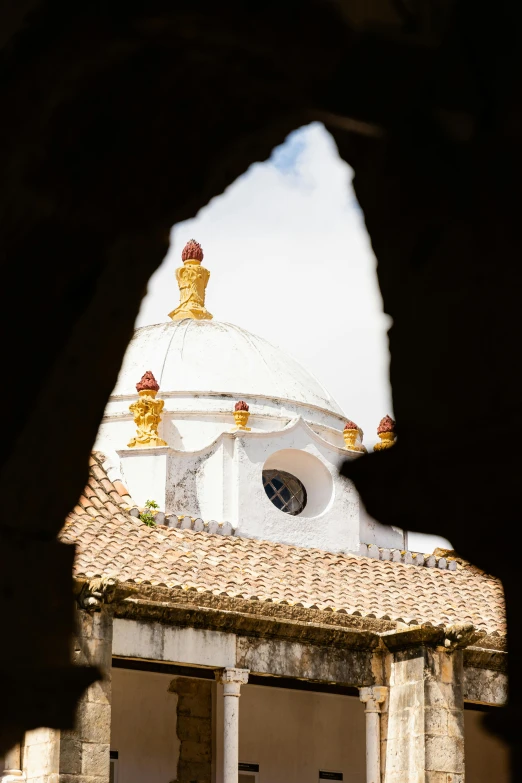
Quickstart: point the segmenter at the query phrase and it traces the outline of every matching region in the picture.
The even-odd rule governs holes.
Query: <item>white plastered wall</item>
[[[167,448],[118,451],[122,476],[134,501],[141,505],[148,499],[154,500],[168,513],[231,523],[238,535],[306,547],[314,547],[329,551],[345,551],[358,552],[361,539],[360,514],[364,512],[354,486],[339,474],[339,467],[347,459],[357,458],[345,450],[326,441],[301,418],[297,418],[281,430],[269,432],[260,431],[224,433],[200,451],[184,452]],[[271,503],[264,490],[262,476],[264,468],[284,470],[296,476],[306,486],[308,504],[300,515],[292,516],[284,513]],[[384,527],[380,541],[362,539],[364,543],[379,543],[384,546],[402,546],[402,533]]]
[[[346,451],[325,441],[301,419],[297,419],[284,429],[277,432],[225,433],[203,450],[189,453],[169,451],[167,474],[166,511],[180,515],[186,514],[220,522],[230,522],[239,535],[307,547],[316,547],[332,551],[359,551],[359,498],[352,484],[339,475],[339,464],[349,456]],[[278,467],[296,475],[305,485],[310,502],[301,515],[294,517],[280,511],[269,501],[263,487],[262,474],[265,464],[268,469]],[[125,464],[132,458],[122,457],[122,466],[125,473]]]
[[[360,523],[359,527],[360,533],[360,542],[367,545],[374,544],[380,547],[391,548],[405,549],[405,535],[402,529],[380,523],[371,517],[366,511],[364,505],[360,501]]]
[[[269,431],[252,428],[251,432],[223,432],[199,450],[179,451],[169,447],[148,449],[121,449],[117,455],[122,477],[133,500],[141,507],[149,499],[156,501],[167,513],[201,518],[205,521],[229,522],[236,530],[237,535],[336,552],[359,552],[360,543],[403,548],[403,531],[378,524],[367,516],[353,485],[338,473],[342,462],[358,456],[328,441],[303,419],[298,416],[281,429]],[[267,497],[263,487],[262,476],[264,468],[285,470],[301,480],[307,490],[308,502],[302,513],[296,516],[286,514],[275,507]]]
[[[118,750],[118,779],[123,783],[167,783],[176,779],[180,744],[177,737],[176,724],[177,694],[167,692],[173,675],[115,668],[112,672],[111,750]]]
[[[298,419],[282,431],[265,437],[255,434],[238,439],[236,443],[238,471],[238,517],[236,525],[239,535],[306,547],[314,547],[332,551],[359,551],[359,498],[352,484],[339,475],[339,465],[348,456],[346,451],[332,446],[318,436],[302,419]],[[302,481],[310,498],[310,508],[305,508],[302,514],[293,517],[278,510],[267,497],[262,482],[262,474],[265,464],[268,469],[279,468],[293,474]]]
[[[168,481],[167,477],[169,450],[163,446],[149,449],[136,449],[117,452],[120,460],[120,472],[133,501],[139,506],[144,506],[149,499],[156,502],[161,510],[165,509]]]
[[[356,697],[302,691],[253,685],[242,686],[239,704],[239,762],[260,764],[259,783],[317,783],[319,769],[343,773],[343,783],[365,783],[365,718],[363,706]],[[223,727],[223,709],[222,686],[217,686],[216,713],[216,783],[222,783],[223,753],[222,743]]]

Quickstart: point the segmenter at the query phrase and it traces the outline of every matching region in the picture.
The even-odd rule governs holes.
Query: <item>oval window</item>
[[[263,485],[267,496],[274,505],[280,510],[291,515],[299,515],[304,509],[307,502],[307,495],[305,487],[300,480],[288,472],[273,469],[263,471]]]

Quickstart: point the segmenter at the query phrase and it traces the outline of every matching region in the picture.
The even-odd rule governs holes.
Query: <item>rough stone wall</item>
[[[98,666],[103,674],[103,679],[92,684],[85,692],[78,705],[74,729],[60,731],[48,728],[40,728],[26,733],[22,754],[22,765],[28,783],[86,783],[109,783],[109,767],[111,695],[112,625],[112,617],[104,610],[92,613],[82,610],[76,610],[76,635],[74,649],[74,664],[80,667]]]
[[[388,662],[390,687],[388,702],[384,706],[381,723],[383,783],[460,783],[464,783],[464,708],[462,683],[463,679],[463,656],[461,651],[447,652],[420,647],[393,653]]]
[[[103,674],[103,679],[92,684],[85,692],[78,705],[74,730],[61,732],[59,751],[59,783],[108,783],[110,766],[111,686],[112,638],[112,617],[103,609],[92,614],[83,610],[77,610],[77,636],[74,653],[75,663],[81,666],[98,666]]]
[[[180,748],[176,783],[210,783],[211,779],[212,749],[212,683],[209,681],[179,677],[172,681],[169,690],[178,694],[177,717],[177,734],[180,741]]]

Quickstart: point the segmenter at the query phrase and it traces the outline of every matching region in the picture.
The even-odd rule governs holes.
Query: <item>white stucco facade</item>
[[[134,501],[141,507],[151,498],[168,514],[230,524],[237,535],[326,550],[358,552],[360,542],[400,548],[404,545],[402,531],[372,526],[351,483],[339,475],[339,466],[347,459],[357,459],[358,453],[346,451],[343,434],[346,416],[324,387],[294,359],[268,342],[231,324],[187,319],[138,329],[129,347],[117,383],[109,401],[95,447],[109,456],[119,471]],[[157,397],[164,401],[159,435],[168,445],[160,448],[127,448],[136,428],[128,406],[137,399],[136,384],[149,369],[161,387]],[[262,482],[265,470],[279,470],[296,477],[306,489],[306,505],[296,516],[282,511],[269,500]],[[233,405],[242,399],[250,408],[249,431],[234,431]]]

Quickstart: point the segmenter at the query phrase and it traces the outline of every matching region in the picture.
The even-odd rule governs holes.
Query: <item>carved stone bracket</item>
[[[484,634],[480,634],[471,623],[457,623],[445,627],[444,632],[444,646],[446,650],[462,649],[473,644]]]
[[[114,594],[116,585],[115,580],[107,577],[101,577],[88,581],[83,584],[79,593],[76,598],[79,607],[87,611],[97,611],[103,603],[110,603]]]
[[[471,623],[457,623],[446,626],[416,625],[402,629],[381,633],[380,637],[387,648],[392,651],[420,645],[436,647],[442,647],[449,652],[456,649],[462,649],[476,643],[478,639],[485,635],[484,631],[479,633]]]

